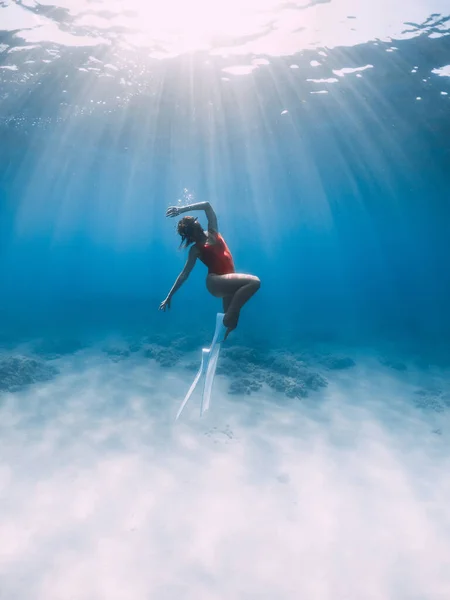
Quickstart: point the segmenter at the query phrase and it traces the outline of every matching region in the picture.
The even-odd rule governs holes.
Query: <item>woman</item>
[[[167,217],[177,217],[182,213],[194,210],[204,210],[208,221],[208,231],[204,230],[196,218],[189,216],[183,217],[178,223],[177,230],[181,238],[181,244],[186,248],[190,246],[188,258],[183,270],[176,280],[166,299],[160,305],[160,310],[170,309],[171,301],[173,295],[187,279],[198,258],[209,268],[205,286],[213,296],[223,299],[224,325],[227,329],[224,339],[228,337],[229,333],[237,327],[241,307],[260,289],[260,281],[258,277],[245,274],[236,273],[232,256],[224,240],[218,230],[217,217],[209,202],[202,202],[182,207],[169,207],[166,213]]]

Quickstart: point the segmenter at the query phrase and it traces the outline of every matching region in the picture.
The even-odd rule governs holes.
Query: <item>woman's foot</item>
[[[239,311],[237,312],[233,312],[227,311],[223,319],[223,324],[227,329],[227,330],[224,337],[224,341],[226,340],[230,332],[237,328],[239,317]]]

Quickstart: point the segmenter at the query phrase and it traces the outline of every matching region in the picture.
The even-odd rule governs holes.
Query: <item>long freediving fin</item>
[[[203,349],[202,352],[201,363],[200,367],[192,384],[190,388],[178,410],[175,420],[178,420],[182,412],[193,392],[197,385],[199,381],[201,376],[205,373],[208,363],[209,349]]]
[[[205,374],[205,380],[203,390],[201,408],[201,416],[209,409],[212,387],[217,365],[220,350],[220,346],[226,329],[223,323],[224,312],[216,314],[216,324],[215,331],[210,348],[202,348],[201,364],[195,378],[177,412],[176,421],[180,416],[187,403],[199,382],[200,378]]]
[[[216,317],[216,325],[215,332],[210,349],[209,357],[203,391],[200,415],[202,416],[209,408],[212,388],[216,370],[221,344],[226,328],[223,324],[224,313],[218,313]]]

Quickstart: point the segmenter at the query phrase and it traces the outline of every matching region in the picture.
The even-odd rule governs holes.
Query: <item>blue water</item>
[[[255,57],[222,58],[200,52],[159,61],[149,59],[141,49],[128,58],[103,47],[64,47],[50,41],[28,45],[18,33],[3,32],[2,76],[2,307],[10,327],[26,318],[32,324],[55,310],[65,323],[102,320],[109,306],[114,311],[108,327],[126,320],[130,302],[138,303],[141,322],[158,321],[155,310],[182,264],[172,223],[164,219],[165,208],[183,197],[183,188],[198,201],[211,200],[219,216],[219,222],[240,270],[258,273],[264,285],[243,322],[261,323],[272,338],[280,328],[301,333],[340,335],[358,331],[361,337],[376,335],[439,342],[449,336],[449,276],[446,268],[449,251],[448,152],[449,78],[433,72],[448,63],[449,43],[445,26],[436,38],[433,33],[446,15],[435,16],[415,26],[413,39],[370,41],[350,47],[302,51],[286,57],[266,57],[249,75],[223,75],[228,63],[250,63]],[[196,273],[174,302],[174,314],[196,326],[216,310]],[[337,70],[369,66],[365,71],[336,75]],[[62,8],[55,20],[62,26],[69,18]],[[104,55],[120,63],[106,67]],[[90,309],[81,305],[96,301]]]
[[[0,535],[22,540],[0,547],[0,574],[9,598],[59,598],[347,598],[442,599],[450,594],[450,530],[448,473],[448,440],[450,305],[450,10],[441,0],[371,6],[357,1],[209,3],[153,5],[55,0],[53,5],[33,1],[0,3],[0,340],[3,356],[40,361],[27,379],[16,362],[1,370],[5,429],[0,496],[15,530],[1,522]],[[172,424],[173,415],[198,367],[199,349],[210,341],[219,304],[205,289],[206,268],[200,263],[175,297],[169,314],[157,310],[187,259],[176,235],[176,221],[165,218],[166,207],[209,200],[239,271],[259,275],[262,288],[244,309],[218,372],[231,380],[231,400],[222,386],[213,400],[214,422],[203,426],[193,412],[182,434]],[[171,526],[157,532],[150,523],[164,519],[166,502],[178,515],[177,497],[185,495],[192,510],[207,496],[216,507],[207,518],[211,539],[197,522],[175,522],[193,540],[195,559]],[[52,495],[64,504],[67,471],[86,468],[79,507],[61,515],[57,525],[40,525]],[[269,545],[276,531],[264,527],[280,514],[279,552],[271,571],[254,569],[245,552],[238,564],[227,531],[263,565],[270,559],[255,549]],[[140,497],[142,537],[135,544],[124,540],[115,524],[125,522],[134,497]],[[98,508],[109,484],[117,501],[109,517],[111,549],[104,553],[91,550],[105,533]],[[58,570],[32,561],[32,549],[44,539],[67,552]],[[246,441],[244,454],[216,439],[228,458],[209,463],[201,435],[218,436]],[[62,426],[68,455],[56,464],[44,433]],[[11,506],[39,488],[49,486],[41,508],[15,514]],[[355,548],[371,539],[363,558],[330,560],[349,533]],[[148,580],[141,555],[157,570],[171,547],[178,558],[172,572]],[[88,461],[100,471],[113,445],[117,464],[96,489]],[[312,516],[308,501],[285,504],[295,485],[299,499],[308,480],[319,511]],[[256,466],[264,463],[282,491],[271,496]],[[145,476],[159,481],[159,494],[138,496]],[[101,564],[109,565],[98,578],[98,587],[77,583]],[[43,425],[37,439],[25,432],[24,412]],[[14,459],[38,478],[14,479]],[[103,364],[96,349],[116,340],[106,353],[118,359]],[[403,423],[398,415],[420,406],[429,409]],[[247,526],[244,515],[261,499],[267,500]],[[99,435],[106,418],[115,422],[111,439]],[[363,572],[368,587],[359,587],[346,572]],[[299,400],[313,396],[321,407],[318,415]],[[364,415],[357,410],[366,397],[378,407]],[[79,562],[79,572],[66,587],[68,565]],[[77,538],[77,518],[84,531],[96,527],[94,537]],[[150,345],[137,364],[132,345],[141,345]],[[316,367],[314,378],[306,380],[302,360]],[[300,581],[291,574],[297,560],[305,567]],[[340,459],[350,487],[333,470]],[[44,452],[41,472],[29,456]],[[247,569],[246,577],[231,576],[239,563]],[[175,472],[182,464],[188,473],[181,483]],[[85,446],[76,440],[81,431],[90,431]],[[354,518],[342,513],[342,505],[354,506]],[[297,542],[289,534],[293,521],[299,528]],[[22,569],[29,570],[24,584],[17,581]],[[274,405],[265,391],[281,394]],[[28,518],[37,533],[26,535]],[[426,561],[419,548],[432,547]],[[225,488],[215,474],[223,468]],[[425,560],[420,576],[411,574]],[[223,536],[214,528],[223,520]]]

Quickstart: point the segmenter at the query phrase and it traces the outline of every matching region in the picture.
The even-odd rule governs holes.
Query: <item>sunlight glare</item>
[[[193,0],[187,3],[183,0],[167,0],[163,3],[143,0],[129,0],[121,5],[126,9],[117,19],[117,24],[130,25],[130,19],[136,21],[136,25],[140,32],[141,42],[144,37],[151,41],[169,42],[173,53],[208,49],[216,42],[220,43],[244,36],[250,36],[261,33],[268,27],[273,14],[279,7],[279,0],[230,0],[226,3],[221,0]],[[129,42],[133,43],[134,36],[130,36]]]

